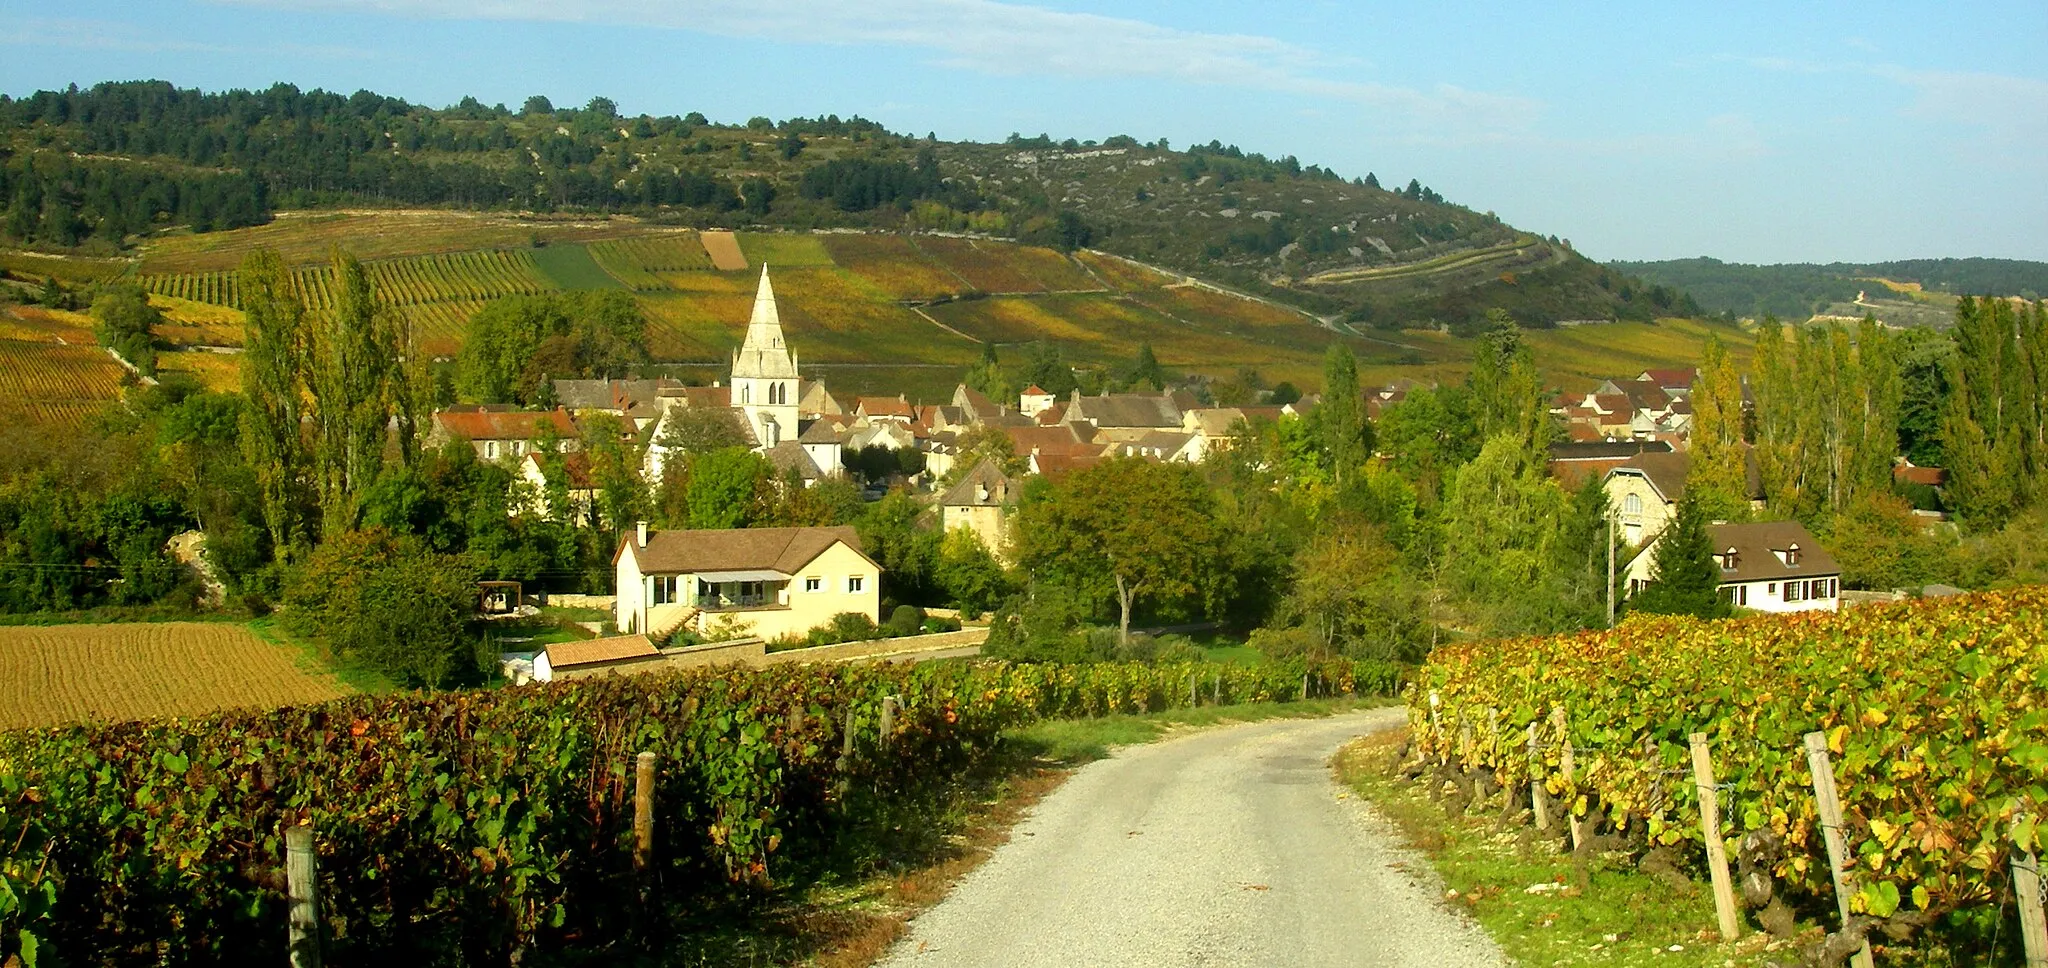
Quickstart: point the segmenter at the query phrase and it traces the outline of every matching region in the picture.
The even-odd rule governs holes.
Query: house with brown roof
[[[1651,442],[1645,442],[1645,450],[1607,471],[1604,484],[1610,509],[1626,543],[1638,546],[1654,538],[1676,517],[1679,502],[1684,498],[1690,463],[1690,453],[1648,450]],[[1763,507],[1764,496],[1760,469],[1753,455],[1745,450],[1746,496],[1754,509]]]
[[[1608,472],[1643,453],[1669,453],[1674,449],[1669,443],[1657,441],[1608,440],[1597,438],[1587,441],[1574,439],[1552,443],[1547,448],[1547,471],[1566,491],[1575,491],[1589,479],[1604,479]]]
[[[799,635],[830,621],[835,614],[853,612],[880,621],[879,566],[862,552],[858,534],[848,526],[711,530],[650,530],[644,522],[626,534],[615,557],[616,625],[620,632],[643,632],[660,639],[683,627],[699,633],[716,626],[766,638]]]
[[[915,407],[908,402],[904,395],[895,397],[875,396],[857,396],[853,415],[857,421],[877,422],[887,420],[907,425],[915,421],[918,415]]]
[[[1153,431],[1177,431],[1181,428],[1183,408],[1172,394],[1106,393],[1095,396],[1082,396],[1077,389],[1070,397],[1062,419],[1067,424],[1087,422],[1110,441],[1133,441]]]
[[[1737,607],[1766,612],[1835,611],[1840,607],[1840,566],[1796,520],[1712,525],[1707,528],[1720,572],[1719,586],[1722,597]],[[1659,541],[1654,541],[1629,563],[1626,574],[1628,594],[1633,595],[1651,583]]]
[[[1000,560],[1008,561],[1009,524],[1021,493],[1020,483],[1002,472],[992,460],[984,459],[939,497],[938,504],[942,533],[961,528],[968,530]]]
[[[486,405],[452,407],[435,413],[427,444],[431,447],[439,447],[452,440],[466,440],[474,447],[478,457],[488,461],[519,458],[535,450],[546,433],[553,436],[558,450],[565,452],[579,449],[577,429],[567,410],[559,408],[545,412],[522,411]]]

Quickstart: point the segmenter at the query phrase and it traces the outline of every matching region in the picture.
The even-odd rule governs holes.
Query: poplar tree
[[[1948,380],[1951,392],[1939,433],[1950,464],[1947,498],[1958,515],[1980,527],[1996,527],[2033,499],[2039,499],[2048,462],[2048,445],[2044,445],[2044,387],[2048,387],[2048,345],[2044,345],[2043,307],[2037,303],[2016,311],[2011,300],[1963,298],[1959,303],[1952,333],[1957,349]]]
[[[401,446],[409,449],[416,411],[400,353],[402,322],[394,313],[379,305],[366,271],[356,258],[336,249],[331,270],[336,302],[334,310],[321,316],[313,326],[307,383],[314,406],[314,422],[318,435],[312,460],[319,491],[323,533],[329,537],[353,530],[358,519],[360,498],[382,474],[394,416],[399,418]]]
[[[1487,311],[1492,328],[1478,339],[1474,352],[1474,366],[1469,378],[1478,438],[1486,441],[1503,434],[1512,436],[1534,457],[1552,441],[1549,413],[1533,354],[1512,317],[1498,308]]]
[[[305,509],[310,505],[310,458],[302,424],[306,414],[301,379],[309,358],[310,340],[305,311],[282,260],[266,248],[252,253],[242,264],[239,287],[245,314],[245,334],[241,373],[246,404],[240,414],[240,447],[255,476],[263,515],[276,559],[289,562],[309,539]]]
[[[1316,412],[1324,448],[1333,469],[1333,484],[1341,489],[1347,479],[1363,465],[1366,454],[1365,426],[1355,358],[1348,346],[1337,342],[1327,351],[1325,360],[1323,398]]]
[[[1741,388],[1736,369],[1717,336],[1708,335],[1691,401],[1693,417],[1690,433],[1690,456],[1686,494],[1709,505],[1711,517],[1732,518],[1745,506],[1748,494],[1742,427],[1743,421]]]

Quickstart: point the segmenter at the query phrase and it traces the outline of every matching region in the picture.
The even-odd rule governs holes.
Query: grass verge
[[[1453,816],[1418,785],[1395,776],[1406,731],[1388,731],[1359,741],[1341,751],[1336,762],[1340,780],[1377,807],[1432,864],[1443,883],[1447,904],[1474,917],[1515,963],[1533,965],[1666,966],[1739,966],[1798,961],[1798,944],[1751,932],[1732,944],[1719,941],[1709,885],[1672,872],[1654,876],[1617,857],[1596,857],[1582,871],[1558,843],[1537,835],[1531,827],[1500,825],[1493,810]]]
[[[331,674],[345,686],[356,692],[374,695],[398,691],[402,686],[381,673],[359,664],[333,657],[319,644],[292,636],[273,619],[264,618],[248,621],[247,626],[254,635],[264,641],[291,647],[299,651],[302,666]]]

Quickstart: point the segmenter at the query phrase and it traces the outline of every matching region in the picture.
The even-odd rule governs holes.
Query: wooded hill
[[[2048,263],[2008,259],[1976,258],[1922,259],[1860,264],[1856,263],[1749,265],[1703,257],[1653,262],[1610,262],[1611,269],[1689,293],[1706,312],[1753,316],[1769,313],[1797,321],[1816,314],[1860,316],[1867,312],[1896,325],[1946,325],[1954,313],[1955,297],[1962,295],[2017,296],[2033,300],[2048,292]]]
[[[829,117],[716,125],[701,115],[622,117],[608,98],[565,109],[533,97],[518,111],[470,100],[436,110],[364,91],[348,96],[280,84],[266,90],[205,93],[160,82],[122,82],[0,101],[0,234],[22,244],[113,253],[177,226],[203,231],[263,223],[281,209],[431,207],[515,211],[632,213],[678,226],[956,230],[1066,248],[1089,245],[1285,300],[1347,325],[1386,328],[1477,325],[1488,308],[1504,308],[1533,328],[1584,319],[1649,319],[1695,311],[1679,290],[1646,284],[1574,253],[1567,242],[1530,233],[1448,200],[1411,178],[1404,187],[1366,172],[1347,177],[1291,157],[1269,158],[1215,142],[1180,150],[1119,135],[1099,142],[1013,136],[1004,144],[954,143],[893,133],[866,119]]]

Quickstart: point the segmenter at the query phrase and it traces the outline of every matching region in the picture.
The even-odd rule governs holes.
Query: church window
[[[740,404],[747,405],[752,403],[751,396],[751,385],[746,384],[742,384],[740,388]]]

